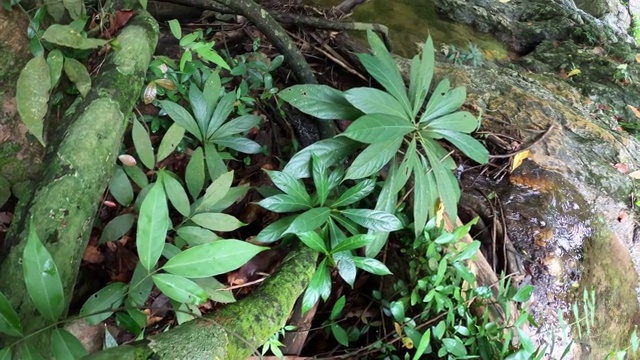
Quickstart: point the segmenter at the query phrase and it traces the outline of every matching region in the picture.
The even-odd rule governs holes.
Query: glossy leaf
[[[171,258],[163,267],[164,270],[173,274],[191,278],[204,278],[227,273],[238,268],[246,263],[257,254],[269,248],[257,246],[247,242],[238,240],[219,240],[211,243],[195,246],[180,253]]]
[[[171,101],[168,100],[164,100],[159,102],[162,108],[173,121],[178,124],[185,129],[199,140],[201,141],[205,139],[200,131],[196,121],[191,115],[188,111],[181,106]]]
[[[407,121],[406,118],[383,114],[370,114],[362,116],[352,123],[341,135],[360,142],[371,144],[385,142],[398,138],[401,138],[417,129],[412,123]]]
[[[331,205],[332,208],[348,206],[361,200],[370,194],[375,188],[375,181],[371,179],[366,179],[361,181],[341,194],[339,198]]]
[[[157,162],[162,161],[174,151],[183,139],[185,132],[185,128],[174,122],[169,128],[163,137],[158,149],[157,156]]]
[[[178,40],[182,38],[182,33],[180,24],[178,20],[174,19],[168,21],[168,24],[170,28],[170,30],[173,36]]]
[[[357,267],[363,270],[372,274],[379,275],[392,275],[388,268],[381,262],[377,260],[372,258],[362,257],[353,257],[354,262]]]
[[[373,241],[373,235],[358,234],[342,240],[336,245],[332,248],[331,252],[334,253],[353,250],[363,247],[367,245]]]
[[[161,291],[168,297],[178,302],[194,305],[200,305],[207,301],[207,294],[202,288],[192,281],[181,276],[170,274],[157,274],[152,276],[153,281],[160,291]]]
[[[110,241],[114,241],[119,239],[127,233],[132,228],[134,221],[134,215],[129,213],[130,214],[123,214],[116,217],[109,221],[102,231],[99,241],[100,245]]]
[[[329,219],[330,209],[325,207],[317,208],[311,209],[297,216],[296,218],[285,232],[286,233],[298,234],[315,230],[322,225]]]
[[[136,119],[134,119],[132,129],[132,138],[134,145],[137,154],[144,166],[150,169],[154,169],[155,165],[155,159],[154,154],[153,147],[151,143],[149,135],[147,131],[143,125]]]
[[[63,67],[64,61],[64,56],[59,49],[54,49],[48,53],[46,60],[49,67],[51,83],[51,86],[54,87],[58,82],[60,78]]]
[[[296,234],[301,241],[310,248],[320,253],[327,254],[328,252],[325,241],[319,234],[314,231],[308,231],[310,232],[298,233]]]
[[[293,221],[298,217],[295,215],[279,219],[261,230],[259,234],[256,236],[255,241],[262,243],[270,243],[279,240],[284,235],[286,231],[290,226]]]
[[[72,26],[68,25],[53,24],[47,28],[41,38],[53,44],[82,50],[98,48],[108,43],[108,41],[106,40],[94,38],[86,38],[79,32],[75,30]]]
[[[222,125],[219,129],[215,131],[212,137],[217,139],[224,138],[229,136],[238,134],[242,134],[257,126],[260,122],[260,117],[253,115],[245,115],[234,119]]]
[[[201,133],[203,134],[206,133],[209,119],[207,112],[207,103],[206,99],[203,94],[200,90],[195,83],[191,83],[189,90],[189,102],[191,106],[192,111]]]
[[[29,61],[21,72],[16,85],[16,105],[19,114],[28,131],[37,138],[40,143],[44,146],[43,133],[43,119],[47,113],[51,84],[51,80],[49,67],[43,56],[36,56]]]
[[[366,54],[357,54],[358,58],[369,74],[379,82],[402,106],[403,111],[409,116],[411,114],[406,93],[406,89],[395,63],[391,66],[373,56]]]
[[[164,172],[161,177],[167,197],[175,209],[182,215],[186,217],[189,216],[190,212],[191,212],[189,199],[181,183],[170,173]]]
[[[431,36],[429,36],[426,41],[420,55],[416,55],[412,60],[410,68],[409,101],[411,101],[413,110],[413,119],[417,115],[423,104],[427,95],[432,80],[434,69],[435,59],[433,43]]]
[[[403,139],[402,136],[391,140],[370,145],[359,154],[348,169],[344,179],[359,179],[367,177],[380,171],[398,151],[402,143]]]
[[[168,208],[165,191],[161,183],[156,183],[147,194],[142,204],[137,224],[137,235],[136,244],[139,257],[141,262],[145,268],[149,270],[153,269],[161,254],[164,246],[166,235],[170,225]]]
[[[353,258],[349,252],[339,252],[333,254],[333,258],[336,264],[337,269],[340,276],[344,281],[352,287],[354,286],[355,281],[357,273],[357,269],[353,260]]]
[[[230,136],[223,138],[213,138],[209,141],[218,145],[238,151],[242,153],[249,154],[256,154],[261,152],[263,147],[254,141],[241,136]]]
[[[91,79],[87,69],[84,65],[77,60],[73,58],[67,57],[64,62],[63,68],[65,73],[71,82],[73,82],[76,87],[82,96],[86,97],[88,93],[91,88]]]
[[[66,330],[59,328],[55,328],[51,334],[51,345],[52,351],[56,359],[80,359],[88,354],[88,352],[77,338]]]
[[[183,239],[191,246],[194,247],[198,245],[207,244],[215,241],[219,239],[217,235],[211,231],[198,226],[182,226],[177,229],[177,234]]]
[[[22,336],[22,328],[19,317],[15,311],[12,306],[2,292],[0,292],[0,332],[1,332],[10,336]]]
[[[129,180],[129,179],[121,166],[117,166],[112,177],[109,184],[109,190],[111,194],[117,202],[124,206],[128,206],[133,200],[134,196],[133,189]]]
[[[306,190],[305,186],[302,181],[284,172],[265,170],[265,171],[272,181],[277,188],[289,195],[297,202],[302,203],[311,204],[310,196]]]
[[[278,97],[303,113],[325,120],[335,120],[339,119],[350,120],[354,120],[363,114],[347,101],[343,93],[335,89],[325,85],[307,84],[305,85],[295,85],[285,89],[278,93]]]
[[[444,207],[446,211],[451,218],[457,218],[457,205],[460,194],[459,185],[451,172],[444,167],[434,153],[436,152],[434,144],[429,141],[423,141],[422,143],[425,148],[425,152],[427,156],[428,161],[431,165],[436,184],[440,198],[444,204]]]
[[[198,147],[192,154],[186,169],[185,176],[185,182],[190,195],[194,199],[198,197],[203,188],[205,180],[205,169],[203,147]]]
[[[293,212],[302,210],[306,210],[311,208],[310,204],[299,200],[290,195],[286,194],[279,194],[264,199],[257,203],[257,204],[266,209],[278,213]]]
[[[28,237],[26,245],[23,251],[22,269],[27,290],[35,306],[43,317],[50,321],[57,321],[64,311],[65,305],[64,290],[58,269],[53,259],[38,237],[33,221],[31,221],[28,230]]]
[[[84,304],[79,312],[80,316],[83,316],[90,325],[96,325],[109,317],[113,314],[114,310],[121,306],[128,289],[128,285],[121,282],[115,282],[106,286],[91,296]]]
[[[347,217],[347,218],[364,227],[371,230],[389,232],[399,230],[403,228],[401,221],[395,216],[389,213],[383,211],[366,209],[346,209],[341,211],[341,214]]]
[[[360,87],[356,88],[352,88],[344,92],[345,98],[355,107],[365,114],[370,114],[389,115],[398,118],[403,119],[405,123],[413,123],[412,119],[408,117],[404,111],[402,105],[394,97],[383,91],[374,88],[364,87]]]
[[[321,297],[326,300],[329,296],[331,291],[331,279],[327,259],[324,259],[319,265],[308,286],[303,296],[302,305],[302,312],[305,313],[315,305]]]
[[[330,218],[334,220],[340,224],[345,230],[351,234],[360,234],[361,230],[357,224],[349,219],[348,219],[338,212],[335,212],[331,213]]]
[[[466,91],[464,87],[459,87],[451,90],[449,80],[444,78],[437,86],[428,102],[424,112],[420,119],[420,123],[427,123],[431,120],[450,113],[461,107],[466,98]]]
[[[222,213],[201,213],[195,215],[191,217],[191,220],[198,225],[211,230],[216,231],[226,232],[235,230],[245,225],[246,225],[234,217],[230,215]]]
[[[316,155],[323,163],[327,168],[354,152],[361,144],[345,137],[339,137],[335,138],[322,140],[306,147],[295,154],[290,160],[282,171],[296,178],[304,178],[309,177],[311,173],[310,169],[311,155]]]
[[[323,162],[316,156],[312,154],[312,175],[316,193],[318,198],[318,203],[320,206],[324,206],[329,194],[330,188],[329,189],[330,183],[327,174],[327,169]]]

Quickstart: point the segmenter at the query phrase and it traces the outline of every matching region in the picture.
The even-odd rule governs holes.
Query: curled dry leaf
[[[154,83],[163,88],[167,90],[176,90],[177,87],[173,81],[169,79],[156,79],[158,80],[154,80]]]
[[[153,81],[149,83],[148,84],[145,89],[143,94],[143,98],[144,104],[150,104],[156,99],[157,93],[157,87],[156,82]]]
[[[107,200],[108,201],[104,201],[103,204],[107,207],[112,208],[116,208],[117,206],[117,204],[115,202]]]
[[[121,154],[123,155],[119,155],[118,158],[123,165],[128,166],[135,166],[137,163],[136,159],[132,156],[127,154]]]

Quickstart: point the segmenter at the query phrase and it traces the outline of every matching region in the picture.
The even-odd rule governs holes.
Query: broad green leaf
[[[264,199],[257,203],[257,204],[266,209],[278,213],[293,212],[310,209],[311,207],[309,203],[302,202],[290,195],[284,194],[279,194]]]
[[[355,265],[352,255],[347,251],[343,252],[339,252],[332,255],[340,276],[344,281],[352,287],[354,286],[355,281],[357,273],[357,269]]]
[[[327,259],[325,258],[318,267],[309,284],[303,296],[302,305],[302,312],[304,313],[313,307],[321,297],[326,300],[329,296],[331,291],[331,279]]]
[[[375,181],[372,179],[366,179],[359,182],[355,185],[344,192],[342,194],[331,206],[332,208],[343,207],[357,202],[361,200],[370,194],[375,188]]]
[[[534,287],[530,285],[526,285],[518,290],[514,296],[512,297],[512,301],[519,302],[525,302],[529,300],[534,290]]]
[[[207,167],[208,172],[211,179],[216,179],[220,176],[227,172],[227,168],[216,148],[216,145],[212,143],[205,143],[205,160]]]
[[[159,162],[163,160],[173,152],[177,147],[180,143],[183,138],[185,133],[185,129],[177,123],[173,123],[170,127],[165,134],[159,146],[157,154],[157,161]]]
[[[467,260],[475,256],[480,248],[480,244],[481,245],[479,241],[473,241],[465,246],[463,250],[454,257],[454,261],[462,261]]]
[[[134,196],[133,189],[129,180],[129,179],[124,171],[121,166],[117,166],[112,177],[109,184],[109,190],[111,194],[117,202],[124,206],[128,206],[133,200]]]
[[[282,218],[272,223],[266,227],[256,236],[255,241],[262,243],[270,243],[279,240],[284,234],[291,224],[297,217],[297,215],[287,216],[289,217]]]
[[[204,185],[205,179],[205,169],[203,147],[198,147],[192,154],[186,169],[185,176],[185,182],[192,198],[197,198],[201,191]]]
[[[456,338],[444,338],[441,340],[444,348],[452,355],[456,358],[460,358],[466,356],[467,352],[466,348],[460,339]]]
[[[328,254],[328,250],[324,239],[314,231],[308,231],[310,232],[298,233],[296,234],[301,241],[310,248],[316,251],[324,254]]]
[[[412,114],[406,92],[406,88],[397,68],[395,61],[392,66],[390,66],[379,59],[373,56],[366,54],[356,54],[358,58],[369,74],[377,81],[402,105],[401,109],[405,112],[407,118]]]
[[[35,306],[43,317],[52,322],[57,321],[64,311],[65,305],[64,291],[59,272],[55,263],[49,252],[44,246],[37,235],[33,220],[29,224],[27,243],[23,251],[23,256],[22,267],[27,290]]]
[[[168,206],[164,189],[161,183],[156,183],[148,192],[142,204],[137,224],[137,237],[136,242],[138,254],[141,262],[146,269],[152,270],[160,257],[165,241],[166,235],[170,225]]]
[[[194,282],[200,286],[206,292],[209,299],[216,302],[225,303],[230,303],[237,302],[231,290],[225,290],[226,286],[218,281],[213,277],[209,277],[207,278],[202,278],[194,279]]]
[[[466,98],[466,90],[464,87],[460,87],[450,90],[450,84],[448,79],[443,79],[437,86],[428,102],[424,112],[420,119],[420,123],[427,123],[431,120],[450,113],[461,107]]]
[[[345,173],[346,172],[344,167],[343,166],[339,166],[334,168],[331,172],[328,177],[328,186],[330,190],[336,189],[335,188],[339,185],[340,185],[344,177]]]
[[[207,294],[202,288],[192,281],[181,276],[170,274],[157,274],[152,276],[153,281],[160,291],[161,291],[169,298],[178,302],[194,305],[200,305],[207,301]]]
[[[363,247],[367,245],[373,241],[373,235],[358,234],[345,239],[341,241],[335,246],[332,248],[331,252],[334,253],[345,251],[354,250]]]
[[[201,48],[196,49],[196,53],[198,54],[200,58],[207,61],[219,66],[220,67],[227,70],[231,70],[230,66],[227,63],[222,56],[220,56],[216,50],[212,48],[213,43],[208,46]]]
[[[213,242],[219,239],[217,235],[211,231],[198,226],[182,226],[177,229],[177,234],[183,239],[192,247],[199,245],[206,244]]]
[[[446,140],[455,146],[471,159],[481,164],[486,164],[489,159],[489,154],[487,149],[479,142],[472,137],[466,134],[455,131],[441,130],[433,131],[439,134]]]
[[[370,145],[359,154],[348,169],[344,179],[359,179],[367,177],[380,171],[398,151],[402,143],[403,139],[402,137],[391,139],[391,140]]]
[[[374,88],[364,87],[350,89],[344,92],[344,95],[351,104],[365,114],[371,114],[388,115],[402,119],[406,123],[413,123],[413,119],[408,117],[408,116],[404,111],[402,105],[392,96],[385,92]]]
[[[250,190],[250,186],[246,185],[240,185],[242,186],[231,187],[227,193],[217,202],[211,206],[207,207],[206,212],[221,212],[229,207],[235,203],[245,195]]]
[[[123,166],[123,169],[130,179],[134,181],[140,188],[145,188],[148,184],[148,180],[145,173],[144,172],[138,165],[134,166]]]
[[[417,146],[417,142],[415,137],[413,137],[406,151],[402,161],[396,172],[395,171],[396,175],[393,180],[392,184],[391,191],[395,193],[399,192],[406,184],[415,167],[416,157],[417,152],[416,150]]]
[[[86,11],[84,6],[84,2],[81,0],[63,0],[64,7],[66,8],[71,18],[74,20],[82,19],[82,18],[86,19]]]
[[[223,138],[215,138],[215,133],[210,141],[218,145],[238,151],[242,153],[249,154],[256,154],[261,152],[263,147],[254,141],[241,136],[231,136]]]
[[[457,216],[457,205],[460,195],[460,190],[457,181],[451,172],[445,168],[434,154],[436,151],[434,144],[428,139],[423,139],[422,143],[429,162],[431,166],[440,198],[444,205],[445,210],[448,214],[450,218],[455,219]]]
[[[77,338],[66,330],[59,328],[55,328],[51,334],[51,345],[52,351],[56,359],[80,359],[88,354],[88,352]]]
[[[63,67],[66,74],[69,80],[73,82],[80,93],[85,98],[91,88],[91,79],[87,69],[84,65],[77,60],[69,57],[65,59]]]
[[[168,21],[168,24],[171,32],[174,37],[179,40],[182,38],[182,33],[180,24],[178,20],[174,19]]]
[[[196,121],[191,115],[188,111],[181,106],[171,101],[167,100],[164,100],[159,102],[162,108],[173,121],[181,126],[198,139],[198,140],[203,141],[204,137],[200,131],[198,125]]]
[[[535,345],[528,335],[523,329],[519,328],[517,328],[518,334],[518,339],[524,350],[532,354],[535,350]]]
[[[336,301],[333,307],[329,317],[330,320],[339,320],[338,317],[340,315],[346,304],[346,297],[343,295]]]
[[[106,286],[94,294],[85,302],[78,315],[85,317],[86,321],[91,325],[96,325],[111,316],[116,308],[120,307],[122,304],[128,288],[127,284],[120,282],[115,282]]]
[[[343,93],[331,87],[325,85],[307,84],[305,85],[295,85],[285,89],[278,93],[278,97],[297,109],[302,112],[320,119],[329,120],[335,120],[339,119],[350,120],[354,120],[363,114],[347,101]]]
[[[37,138],[40,143],[44,146],[43,133],[43,121],[48,109],[48,104],[51,86],[51,78],[48,64],[43,56],[36,56],[27,63],[21,72],[16,85],[16,103],[18,112],[22,120],[29,132]]]
[[[130,213],[126,214],[123,214],[116,217],[109,221],[102,231],[99,241],[100,245],[110,241],[114,241],[119,239],[127,233],[132,228],[134,221],[134,215]]]
[[[414,124],[403,118],[385,114],[370,114],[362,116],[352,123],[341,135],[360,142],[371,144],[385,142],[398,138],[401,138],[417,129]]]
[[[242,134],[257,126],[260,122],[260,117],[253,115],[245,115],[234,119],[222,125],[212,136],[212,138],[221,139],[229,136],[238,134]]]
[[[116,313],[116,325],[119,327],[124,329],[132,334],[137,337],[141,334],[143,329],[146,325],[146,321],[147,315],[143,312],[139,310],[134,309],[130,309],[125,312],[121,311]]]
[[[334,337],[338,342],[339,343],[344,346],[347,347],[349,346],[349,337],[347,333],[339,324],[335,323],[334,322],[331,326],[331,331]]]
[[[191,220],[198,225],[211,230],[216,231],[226,232],[235,230],[242,226],[246,225],[234,217],[230,215],[222,213],[201,213],[193,216]]]
[[[54,49],[48,53],[46,60],[49,67],[50,72],[51,86],[54,87],[58,82],[60,78],[63,67],[64,61],[64,56],[59,49]]]
[[[47,28],[42,37],[42,39],[54,44],[82,50],[98,48],[108,43],[108,41],[106,40],[94,38],[86,38],[79,32],[72,27],[68,25],[53,24]]]
[[[421,359],[422,355],[427,351],[429,344],[430,346],[431,334],[431,329],[427,329],[423,335],[422,335],[418,346],[415,354],[414,355],[413,360],[417,360]]]
[[[180,253],[171,258],[163,267],[166,272],[190,278],[203,278],[223,274],[237,269],[246,263],[257,254],[269,248],[254,245],[244,241],[236,240],[219,240],[211,243],[195,246]]]
[[[0,294],[0,332],[1,332],[10,336],[22,336],[22,328],[19,317],[7,299],[1,291]]]
[[[414,166],[414,194],[413,209],[414,231],[414,235],[417,239],[422,233],[426,224],[429,214],[434,212],[431,208],[434,205],[429,201],[430,193],[438,191],[437,189],[429,187],[429,183],[427,177],[427,172],[422,162],[420,161],[415,161]]]
[[[234,108],[235,98],[235,93],[231,92],[226,94],[221,98],[216,107],[210,120],[209,120],[205,139],[210,139],[214,133],[218,130],[227,119],[232,112]]]
[[[335,212],[330,215],[330,218],[336,220],[345,230],[351,234],[360,234],[361,230],[356,223],[348,219],[338,212]]]
[[[167,172],[163,172],[161,177],[167,197],[176,210],[183,216],[188,217],[191,211],[190,207],[190,203],[187,195],[182,185],[171,173]]]
[[[399,230],[403,228],[401,221],[394,215],[383,211],[366,209],[346,209],[341,211],[341,214],[347,217],[347,218],[364,227],[371,230],[389,232]]]
[[[213,71],[215,72],[211,72],[204,85],[203,93],[205,98],[207,99],[207,118],[210,119],[217,104],[219,99],[220,94],[222,89],[221,80],[217,71]]]
[[[412,60],[410,68],[409,100],[412,102],[413,114],[412,119],[416,117],[418,113],[421,109],[429,89],[432,80],[435,60],[433,42],[431,36],[429,36],[424,44],[424,46],[420,55],[416,55]]]
[[[65,8],[63,2],[58,0],[45,0],[44,3],[46,6],[47,13],[54,19],[55,23],[59,23],[62,19],[65,13]]]
[[[338,138],[327,139],[319,141],[301,150],[294,155],[284,168],[283,172],[287,173],[297,178],[305,178],[310,176],[310,168],[311,154],[315,155],[328,167],[336,163],[352,153],[361,145],[350,139],[343,137],[336,137]]]
[[[420,126],[428,130],[446,130],[466,133],[470,133],[474,131],[478,128],[479,122],[471,113],[464,111],[457,111],[434,119]]]
[[[354,262],[357,268],[361,269],[372,274],[379,275],[392,275],[388,268],[381,262],[377,260],[372,258],[362,257],[353,257]]]
[[[391,213],[395,211],[397,199],[397,191],[393,191],[393,186],[396,182],[398,177],[398,170],[395,158],[391,159],[387,178],[382,187],[376,203],[375,210]],[[368,233],[374,235],[374,239],[365,249],[365,255],[368,257],[373,257],[377,256],[384,246],[387,240],[389,233],[387,232],[376,232],[369,230]]]
[[[316,156],[312,154],[312,175],[315,188],[318,198],[318,203],[320,206],[324,206],[326,201],[329,194],[330,188],[329,180],[327,174],[327,169],[323,162]]]
[[[230,189],[233,180],[234,174],[233,170],[225,173],[220,176],[210,184],[206,190],[205,194],[200,202],[196,207],[193,213],[197,213],[208,210],[210,207],[216,204],[223,199]]]
[[[169,243],[165,243],[163,248],[162,255],[165,258],[169,260],[178,254],[182,252],[181,251],[178,247],[174,245]]]
[[[305,186],[302,181],[285,172],[266,170],[264,170],[277,188],[289,195],[298,202],[302,203],[311,204],[311,200],[310,196],[306,190]]]
[[[322,225],[329,219],[330,209],[325,207],[317,208],[311,209],[297,216],[296,218],[285,232],[286,233],[298,234],[315,230]]]
[[[12,351],[12,347],[7,347],[0,349],[0,360],[12,360],[12,355],[13,357]]]
[[[132,138],[134,145],[137,154],[144,166],[150,169],[154,169],[155,165],[155,159],[153,149],[149,135],[145,128],[138,120],[134,118],[133,120],[132,133]]]
[[[191,83],[191,85],[189,88],[189,102],[191,106],[191,109],[195,118],[201,133],[203,134],[206,133],[209,119],[207,116],[207,101],[203,94],[200,90],[195,83]]]
[[[20,360],[45,360],[35,347],[30,344],[23,342],[20,346],[20,356],[21,354]]]
[[[127,305],[138,307],[144,306],[151,293],[153,286],[153,282],[149,276],[150,272],[140,263],[138,263],[135,268],[131,279],[129,285],[127,301]]]

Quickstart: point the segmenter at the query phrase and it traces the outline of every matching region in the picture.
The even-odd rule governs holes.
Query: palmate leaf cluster
[[[488,162],[488,152],[483,145],[469,135],[479,127],[479,121],[469,112],[458,110],[465,100],[466,92],[463,87],[452,88],[447,79],[440,81],[427,99],[433,75],[434,65],[433,43],[430,38],[426,41],[422,54],[414,57],[411,63],[408,89],[392,56],[373,32],[368,32],[368,38],[373,54],[358,54],[361,63],[369,73],[386,91],[367,87],[354,88],[343,92],[321,85],[296,85],[282,91],[279,97],[304,113],[326,120],[344,119],[353,121],[346,131],[335,138],[321,141],[296,154],[284,170],[293,176],[302,177],[309,176],[308,166],[312,153],[329,166],[342,160],[359,148],[361,143],[366,147],[354,158],[343,179],[359,180],[375,175],[388,166],[389,171],[376,205],[376,210],[394,213],[399,193],[413,175],[413,227],[416,237],[421,234],[428,218],[434,216],[441,202],[450,217],[456,218],[460,190],[456,179],[451,171],[456,165],[449,151],[439,141],[444,140],[460,150],[471,159],[481,164]],[[370,230],[377,238],[367,246],[367,256],[377,255],[386,240],[387,232]]]

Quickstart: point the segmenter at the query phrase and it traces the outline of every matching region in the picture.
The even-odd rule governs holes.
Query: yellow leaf
[[[571,70],[567,75],[569,77],[577,75],[581,73],[581,70],[577,68],[575,68]]]
[[[438,200],[436,214],[436,226],[440,227],[444,220],[444,206],[443,202],[439,199]]]
[[[414,345],[412,340],[408,337],[404,337],[403,339],[402,337],[403,346],[407,349],[413,349]]]
[[[629,109],[633,112],[636,117],[640,118],[640,110],[637,110],[639,109],[631,105],[628,105]]]
[[[636,62],[640,63],[640,54],[636,54],[635,57]]]
[[[511,171],[513,171],[519,167],[522,164],[523,160],[527,159],[531,151],[527,150],[523,150],[525,151],[518,152],[513,158],[513,162],[511,167]]]

